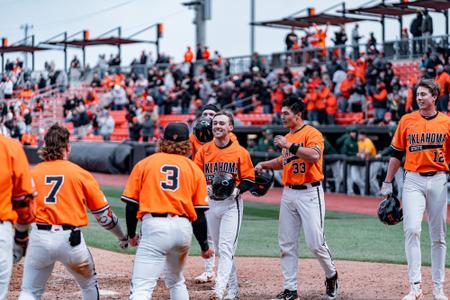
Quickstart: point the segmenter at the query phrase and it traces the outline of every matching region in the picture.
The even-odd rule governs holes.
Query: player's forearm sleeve
[[[254,185],[254,181],[253,181],[249,179],[244,179],[246,178],[242,179],[238,187],[237,186],[238,190],[239,188],[240,194],[242,194],[247,191]]]
[[[126,215],[127,233],[129,238],[133,238],[136,234],[136,229],[138,220],[137,217],[137,213],[139,209],[139,205],[134,203],[128,202],[127,201],[126,208]]]
[[[207,221],[204,213],[206,209],[204,208],[195,208],[197,215],[197,220],[192,223],[193,231],[194,234],[199,244],[202,251],[206,251],[210,248],[209,247],[207,239]]]
[[[400,161],[402,161],[403,157],[405,153],[405,151],[402,151],[395,148],[391,146],[391,157],[397,158]]]

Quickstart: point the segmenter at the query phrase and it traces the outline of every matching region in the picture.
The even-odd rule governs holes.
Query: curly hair
[[[189,140],[177,142],[172,141],[161,138],[157,146],[157,152],[162,152],[172,154],[177,154],[185,156],[189,156],[191,154],[192,150],[191,142]]]
[[[51,161],[60,159],[64,159],[65,150],[69,142],[70,133],[67,128],[63,127],[56,123],[50,127],[45,135],[44,139],[45,145],[38,151],[39,157],[45,161]]]

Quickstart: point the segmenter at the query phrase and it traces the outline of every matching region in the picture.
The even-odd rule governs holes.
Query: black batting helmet
[[[233,175],[229,173],[216,173],[214,177],[213,176],[212,187],[212,193],[211,198],[215,200],[223,200],[231,196],[234,190],[236,185],[235,182]]]
[[[253,186],[250,189],[251,194],[258,197],[264,196],[272,186],[272,185],[274,181],[274,174],[273,170],[264,170],[260,172],[255,174],[255,182]]]
[[[197,120],[193,130],[194,134],[199,141],[203,143],[209,142],[213,139],[212,126],[212,120],[208,118],[204,117],[202,117]]]
[[[402,221],[403,219],[403,214],[402,209],[400,206],[400,202],[395,196],[391,195],[390,195],[379,204],[378,211],[378,216],[381,222],[388,225],[394,225]]]

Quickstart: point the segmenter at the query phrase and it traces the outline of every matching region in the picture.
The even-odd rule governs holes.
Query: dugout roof
[[[33,53],[37,51],[40,51],[51,50],[51,49],[43,47],[34,46],[28,45],[22,45],[18,44],[20,45],[13,45],[5,47],[0,47],[0,54],[6,53],[21,52]]]

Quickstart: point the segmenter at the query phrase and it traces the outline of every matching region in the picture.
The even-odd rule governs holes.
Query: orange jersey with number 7
[[[401,119],[391,143],[391,147],[399,151],[404,151],[406,155],[404,170],[414,172],[424,172],[445,171],[449,170],[448,164],[450,157],[449,148],[450,121],[450,117],[440,112],[434,117],[430,118],[425,118],[420,115],[420,112],[417,111],[404,115]]]
[[[88,217],[86,211],[86,206],[93,212],[101,210],[105,208],[109,205],[95,178],[87,171],[72,162],[65,160],[55,160],[40,163],[31,170],[31,174],[35,182],[38,195],[35,199],[37,208],[36,213],[36,223],[59,225],[71,225],[77,227],[87,226],[88,222]]]
[[[320,159],[313,163],[307,162],[289,152],[289,149],[283,149],[282,154],[279,158],[280,163],[283,165],[283,173],[282,180],[284,185],[298,185],[320,181],[324,179],[322,168],[324,144],[324,139],[321,133],[315,128],[309,125],[303,125],[300,129],[293,133],[289,133],[285,136],[287,141],[298,144],[302,147],[305,147],[314,149],[320,153]]]

